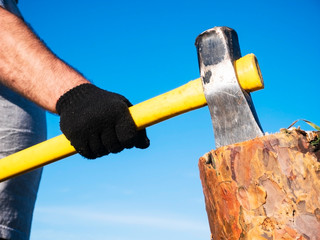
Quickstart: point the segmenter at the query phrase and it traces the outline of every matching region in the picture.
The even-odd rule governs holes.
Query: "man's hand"
[[[60,126],[62,131],[69,140],[78,153],[87,158],[93,159],[111,153],[117,153],[121,151],[125,148],[130,148],[135,147],[143,149],[149,147],[149,140],[146,135],[146,130],[137,131],[135,124],[130,114],[128,109],[132,104],[124,97],[118,94],[103,90],[91,84],[82,84],[72,89],[63,95],[57,102],[56,109],[60,117]]]

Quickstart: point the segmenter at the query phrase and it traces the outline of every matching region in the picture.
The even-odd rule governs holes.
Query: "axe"
[[[197,37],[196,42],[201,77],[173,90],[128,108],[138,129],[142,129],[180,114],[208,105],[210,112],[214,130],[215,138],[215,143],[217,148],[222,146],[255,138],[263,135],[263,133],[251,99],[250,92],[263,88],[263,81],[258,63],[256,58],[252,53],[242,58],[238,41],[238,36],[234,30],[226,27],[215,27],[202,33]],[[28,172],[32,170],[69,156],[75,154],[76,152],[64,135],[60,135],[4,158],[0,159],[0,181]]]

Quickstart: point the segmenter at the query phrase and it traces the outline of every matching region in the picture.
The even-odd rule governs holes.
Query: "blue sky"
[[[82,0],[74,1],[58,0],[52,1],[20,0],[19,7],[25,18],[53,51],[68,63],[76,68],[99,87],[122,94],[135,104],[180,86],[199,77],[198,63],[194,41],[200,33],[215,26],[229,26],[238,32],[242,56],[252,52],[257,56],[265,82],[265,89],[251,94],[264,131],[272,133],[288,126],[297,119],[304,118],[320,125],[319,103],[320,5],[318,0],[220,1],[173,1],[122,1]],[[86,160],[76,155],[45,167],[35,212],[31,240],[72,239],[116,240],[175,239],[193,240],[198,239],[210,239],[210,235],[197,164],[200,157],[215,147],[212,126],[208,109],[204,108],[171,119],[146,129],[152,145],[146,150],[129,150],[93,161]],[[60,134],[58,117],[48,113],[48,136],[53,137]],[[303,129],[312,130],[308,125],[298,122]]]

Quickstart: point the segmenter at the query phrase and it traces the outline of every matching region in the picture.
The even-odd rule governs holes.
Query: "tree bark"
[[[319,132],[305,132],[299,129],[292,130],[282,129],[279,133],[265,136],[244,142],[222,147],[212,151],[203,156],[199,161],[200,178],[202,183],[212,240],[314,240],[320,240],[320,161]]]

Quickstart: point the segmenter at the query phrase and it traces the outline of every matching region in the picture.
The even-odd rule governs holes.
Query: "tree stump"
[[[204,193],[212,240],[320,240],[320,149],[319,144],[320,132],[306,132],[299,129],[288,130],[283,128],[279,133],[265,136],[244,142],[222,147],[212,151],[200,158],[199,163],[200,176]]]

